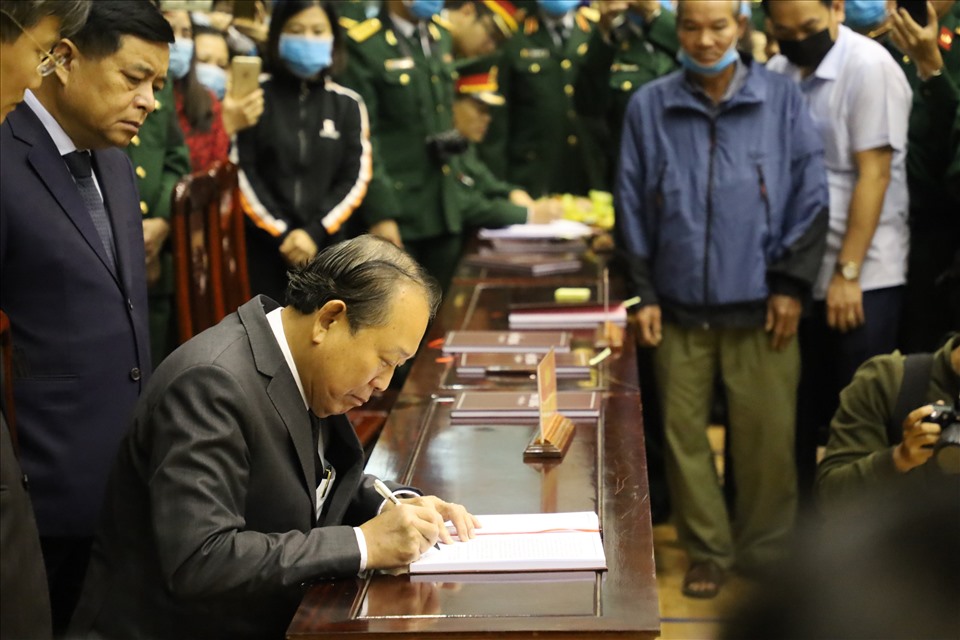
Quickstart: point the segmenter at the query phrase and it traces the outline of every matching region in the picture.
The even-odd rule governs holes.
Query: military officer
[[[443,0],[384,0],[380,16],[361,22],[348,31],[349,62],[341,81],[361,94],[368,108],[373,152],[373,174],[363,206],[365,222],[370,226],[395,219],[403,245],[446,289],[460,255],[463,225],[456,184],[456,154],[464,150],[451,139],[454,74],[451,37],[438,18]]]
[[[176,345],[173,330],[173,303],[174,283],[172,254],[163,248],[170,231],[170,217],[173,190],[178,181],[191,170],[188,150],[178,123],[174,100],[172,79],[168,79],[164,88],[155,94],[156,108],[125,149],[133,164],[138,180],[147,264],[148,299],[152,361],[155,367]]]
[[[561,192],[585,194],[592,188],[602,188],[606,181],[603,145],[608,143],[601,118],[578,117],[574,105],[576,79],[589,45],[598,15],[597,11],[584,7],[577,10],[577,0],[539,0],[531,14],[526,17],[518,33],[505,44],[500,65],[500,89],[507,101],[506,107],[496,115],[489,135],[481,150],[481,156],[499,178],[507,177],[522,186],[534,197]]]
[[[913,89],[913,98],[908,131],[907,175],[910,198],[910,249],[901,328],[901,348],[907,352],[933,352],[939,338],[960,323],[933,300],[941,298],[937,283],[953,262],[960,246],[960,200],[956,191],[951,193],[946,175],[957,151],[949,133],[957,126],[960,79],[960,6],[951,0],[935,0],[926,27],[922,28],[903,14],[890,15],[887,34],[879,39],[900,64]]]
[[[470,60],[457,61],[456,99],[454,103],[453,120],[456,128],[470,143],[457,165],[457,178],[462,196],[462,207],[465,224],[477,227],[492,227],[529,222],[546,223],[561,216],[562,208],[556,200],[534,201],[529,194],[518,186],[496,178],[476,154],[476,145],[484,141],[491,118],[491,110],[504,107],[505,99],[498,91],[498,69],[493,63],[494,55]]]
[[[607,145],[608,184],[612,184],[615,163],[618,156],[622,124],[627,105],[633,93],[643,85],[668,73],[677,68],[676,56],[679,48],[676,32],[676,18],[673,12],[662,9],[658,0],[611,0],[599,3],[600,19],[590,41],[575,88],[575,102],[577,110],[582,116],[594,116],[602,118],[609,128],[611,144]]]
[[[491,55],[508,39],[515,34],[519,26],[517,19],[517,7],[507,0],[447,0],[441,16],[448,26],[453,42],[454,57],[459,60]]]

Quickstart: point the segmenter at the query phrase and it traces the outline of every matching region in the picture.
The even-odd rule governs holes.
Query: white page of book
[[[597,570],[606,568],[605,556],[599,532],[599,520],[594,512],[477,516],[483,527],[476,530],[477,536],[472,540],[445,545],[441,544],[439,550],[431,549],[410,566],[411,573],[497,572],[508,571]]]

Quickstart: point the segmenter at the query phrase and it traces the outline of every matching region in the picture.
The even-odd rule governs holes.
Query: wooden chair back
[[[233,312],[251,297],[249,277],[247,266],[245,235],[245,223],[238,180],[237,166],[232,163],[218,163],[210,170],[218,185],[219,197],[219,224],[222,267],[221,265],[223,300],[224,311],[228,314]]]
[[[219,189],[216,179],[212,174],[204,172],[184,177],[175,187],[171,220],[172,228],[178,332],[180,341],[184,342],[193,336],[216,323],[224,317],[222,282],[222,260]]]

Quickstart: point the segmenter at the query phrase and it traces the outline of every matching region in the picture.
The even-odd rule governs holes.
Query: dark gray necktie
[[[316,486],[319,486],[325,475],[325,465],[320,453],[321,432],[322,424],[320,419],[311,412],[309,412],[313,445],[316,480]]]
[[[63,156],[66,163],[77,184],[84,203],[90,215],[104,248],[111,271],[116,273],[116,259],[113,232],[102,198],[93,179],[91,157],[88,151],[74,151]]]

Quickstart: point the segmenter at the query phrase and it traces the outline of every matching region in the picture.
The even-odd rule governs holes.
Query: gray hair
[[[432,320],[439,306],[441,295],[438,283],[408,254],[391,243],[375,236],[363,235],[325,248],[301,268],[289,271],[286,303],[302,314],[312,314],[329,301],[340,300],[346,303],[347,317],[352,333],[369,326],[381,326],[387,322],[391,307],[392,297],[398,286],[406,282],[416,285],[425,292]]]
[[[21,28],[30,29],[49,16],[59,18],[61,25],[61,36],[70,37],[80,30],[86,22],[93,0],[0,0],[0,41],[5,43],[17,41],[21,33]]]
[[[733,15],[735,19],[739,16],[742,9],[741,0],[730,0],[733,10]],[[684,3],[684,0],[677,0],[676,5],[676,14],[678,21],[682,16],[682,7]]]

